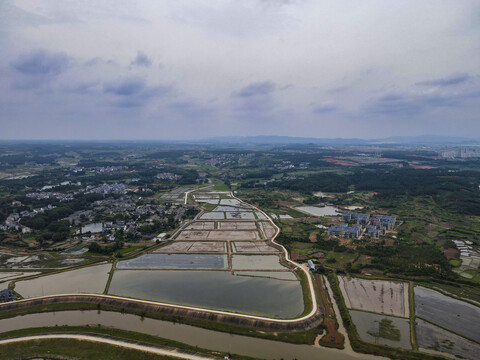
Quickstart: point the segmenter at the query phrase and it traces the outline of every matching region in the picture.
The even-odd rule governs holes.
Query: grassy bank
[[[211,330],[261,338],[299,344],[313,344],[316,335],[320,330],[315,328],[307,331],[291,332],[273,332],[259,330],[249,327],[243,327],[212,321],[171,315],[154,312],[138,311],[126,308],[120,308],[107,305],[84,303],[63,303],[61,304],[37,305],[28,308],[4,311],[0,311],[0,319],[30,314],[47,312],[77,310],[97,310],[110,311],[133,314],[138,316],[184,324]]]
[[[140,351],[123,348],[106,344],[96,343],[93,347],[90,342],[70,339],[55,339],[49,340],[38,340],[6,345],[1,346],[2,352],[2,359],[12,359],[41,354],[56,355],[87,359],[174,359],[169,357],[164,357]],[[0,339],[46,334],[65,333],[108,336],[113,338],[132,341],[154,346],[164,346],[204,354],[221,357],[224,353],[211,350],[203,349],[178,342],[141,333],[127,331],[97,326],[76,327],[60,326],[54,327],[45,327],[19,330],[0,334]],[[240,355],[234,355],[230,358],[241,360],[254,360],[254,358]],[[8,357],[3,356],[8,353]]]

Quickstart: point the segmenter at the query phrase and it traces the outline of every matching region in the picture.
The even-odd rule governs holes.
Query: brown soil
[[[324,314],[324,323],[326,327],[327,331],[321,340],[323,342],[339,344],[343,344],[344,340],[343,336],[337,330],[335,326],[335,314],[330,303],[325,287],[322,276],[318,274],[315,274],[315,279],[319,293],[319,298]]]
[[[448,259],[455,259],[458,253],[458,250],[453,248],[449,248],[444,251],[444,256]]]
[[[362,274],[366,274],[379,275],[383,275],[383,271],[379,270],[380,269],[369,268],[365,268],[361,270]]]

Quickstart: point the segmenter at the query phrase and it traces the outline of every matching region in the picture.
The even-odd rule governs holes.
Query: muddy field
[[[263,242],[234,242],[232,248],[234,252],[243,253],[276,253],[280,252],[279,250]]]
[[[357,329],[358,334],[363,341],[375,344],[379,344],[399,348],[408,349],[412,349],[410,338],[410,327],[408,319],[404,319],[354,310],[350,310],[350,315]]]
[[[222,205],[218,206],[212,211],[219,212],[232,212],[247,211],[251,212],[249,208],[241,207],[237,207]]]
[[[176,239],[177,240],[190,240],[195,241],[199,240],[214,241],[237,240],[260,240],[258,231],[238,230],[226,230],[204,231],[200,231],[186,230],[181,232],[180,232]]]
[[[275,235],[276,231],[276,229],[268,222],[259,221],[258,223],[266,239],[270,239]]]
[[[119,261],[116,266],[117,269],[197,269],[215,269],[220,270],[227,269],[228,266],[227,255],[201,254],[162,254],[156,253],[154,254],[148,254],[129,260]]]
[[[408,292],[408,284],[378,280],[370,280],[355,278],[350,278],[339,276],[340,287],[347,306],[348,308],[368,311],[404,317],[409,317]]]
[[[250,208],[251,207],[247,205],[240,202],[239,200],[235,199],[221,199],[220,202],[221,205],[233,206],[238,207]]]
[[[225,230],[257,230],[256,222],[252,221],[244,221],[240,222],[234,221],[224,221],[222,222],[218,222],[218,229]]]
[[[444,295],[436,291],[423,287],[417,286],[414,288],[415,296],[415,310],[417,316],[440,326],[477,341],[480,341],[480,333],[479,329],[480,319],[480,308],[473,305]]]
[[[77,293],[103,293],[112,264],[103,264],[84,268],[41,277],[29,280],[19,281],[15,283],[15,291],[24,297],[35,297],[47,295]]]
[[[254,220],[255,218],[255,216],[253,212],[247,212],[241,211],[243,212],[226,212],[226,217],[227,219],[240,220]]]
[[[417,340],[420,350],[424,349],[433,350],[454,355],[473,360],[477,359],[480,352],[480,346],[479,344],[447,331],[439,327],[420,319],[416,319],[416,328]]]
[[[219,201],[218,199],[200,199],[196,198],[195,201],[197,201],[199,203],[206,203],[214,205],[218,205]]]
[[[223,212],[206,212],[200,216],[200,219],[211,220],[221,220],[225,219],[225,213]]]
[[[12,280],[18,279],[29,276],[40,274],[40,272],[0,272],[0,282],[7,282],[7,283]],[[0,288],[1,291],[3,289],[1,288]]]
[[[262,213],[258,211],[255,211],[255,213],[258,219],[261,220],[267,220],[267,217]]]
[[[215,226],[215,222],[213,221],[196,221],[192,223],[185,227],[185,229],[198,230],[214,230]]]
[[[76,265],[87,262],[87,260],[82,258],[54,257],[49,254],[41,254],[28,256],[24,255],[0,254],[0,268],[11,269],[48,269],[65,268],[72,265]]]
[[[235,270],[287,270],[287,268],[280,264],[280,260],[279,256],[275,255],[232,255],[232,268]]]
[[[187,242],[178,241],[158,249],[152,253],[177,253],[200,252],[215,252],[222,253],[226,252],[226,244],[223,242],[207,242],[197,241],[193,242],[185,241]]]

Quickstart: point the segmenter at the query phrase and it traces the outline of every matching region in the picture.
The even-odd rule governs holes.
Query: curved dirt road
[[[154,346],[148,345],[100,336],[77,334],[48,334],[44,335],[25,336],[24,337],[0,340],[0,346],[20,342],[39,340],[64,339],[70,339],[108,344],[113,346],[117,346],[151,353],[164,356],[169,356],[175,358],[189,360],[216,360],[221,359],[216,357],[179,350],[173,348],[158,346]]]

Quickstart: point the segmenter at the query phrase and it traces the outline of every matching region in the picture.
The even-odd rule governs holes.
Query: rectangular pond
[[[339,209],[336,208],[332,206],[317,207],[313,206],[300,206],[302,207],[297,207],[296,209],[309,214],[316,216],[335,216],[340,215]]]
[[[479,329],[480,319],[480,308],[471,304],[450,297],[433,290],[423,287],[417,286],[414,288],[415,298],[415,305],[416,315],[426,320],[464,336],[480,342],[480,333]]]
[[[103,293],[112,265],[109,263],[105,264],[87,267],[75,270],[67,271],[56,274],[48,275],[29,280],[19,281],[15,283],[15,291],[26,298],[58,294],[81,293]]]
[[[154,254],[148,254],[129,260],[119,261],[116,266],[117,269],[227,269],[228,265],[227,255],[207,254],[164,254],[156,253]]]
[[[390,315],[405,317],[409,317],[408,287],[407,283],[396,282],[380,280],[374,280],[357,278],[353,278],[345,276],[338,276],[341,291],[348,308],[368,311]]]
[[[287,270],[287,268],[280,264],[280,260],[279,256],[275,255],[232,255],[232,268],[236,270]]]
[[[172,271],[116,270],[109,289],[110,294],[182,305],[191,306],[278,318],[293,318],[299,316],[304,310],[303,298],[301,286],[299,281],[286,280],[264,277],[237,276],[225,271]]]
[[[410,329],[409,320],[395,317],[389,316],[354,310],[350,310],[350,315],[357,329],[358,334],[363,341],[375,344],[379,344],[397,348],[412,349],[410,338]]]
[[[480,344],[473,342],[423,320],[417,318],[416,323],[416,329],[417,341],[420,349],[425,349],[437,351],[454,355],[473,360],[477,359],[480,352]]]
[[[200,219],[215,220],[221,220],[225,219],[225,215],[224,212],[206,212],[200,216]]]

